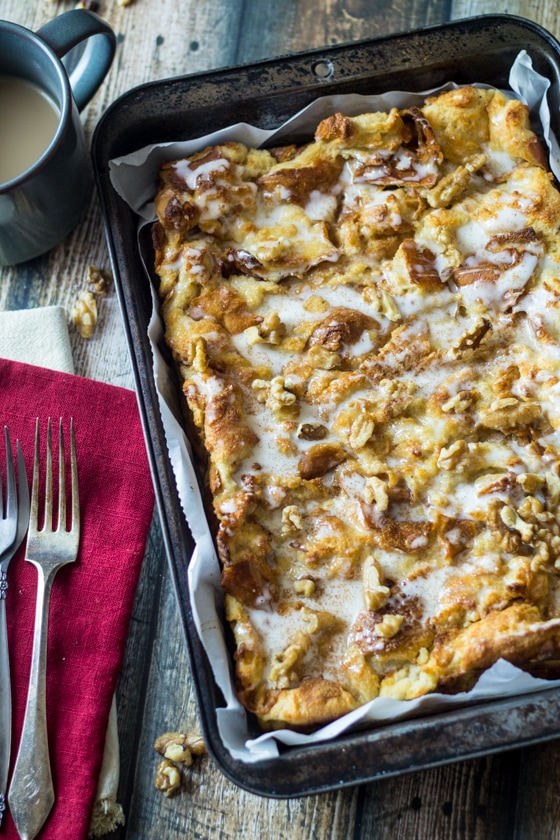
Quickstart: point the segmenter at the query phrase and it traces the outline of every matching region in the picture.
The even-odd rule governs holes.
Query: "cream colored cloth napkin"
[[[58,305],[33,309],[0,312],[0,358],[43,367],[62,372],[74,374],[74,367],[65,309]],[[117,793],[119,778],[119,748],[117,724],[116,702],[113,700],[106,738],[104,755],[90,829],[90,837],[101,837],[125,822],[123,809],[117,801]]]
[[[36,309],[0,312],[0,357],[18,362],[32,364],[67,373],[75,373],[65,312],[61,306],[50,306]]]

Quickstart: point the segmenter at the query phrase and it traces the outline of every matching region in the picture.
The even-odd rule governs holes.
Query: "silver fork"
[[[39,420],[36,429],[30,519],[25,559],[37,566],[38,583],[32,658],[27,701],[21,738],[8,796],[8,801],[16,827],[22,840],[32,840],[42,827],[54,803],[55,798],[50,765],[46,718],[46,660],[50,595],[55,575],[60,567],[75,560],[78,552],[80,525],[77,464],[73,421],[70,425],[71,451],[70,455],[71,475],[71,525],[67,528],[65,460],[62,419],[59,424],[58,504],[57,525],[55,529],[53,519],[53,468],[50,418],[47,427],[46,455],[45,506],[43,527],[39,527],[39,471],[40,465]]]
[[[0,491],[0,826],[6,805],[5,794],[8,777],[11,743],[11,721],[12,717],[11,686],[6,616],[6,603],[8,587],[7,572],[10,561],[18,549],[27,531],[29,516],[29,490],[21,444],[17,440],[17,492],[12,449],[8,427],[4,426],[6,457],[6,494],[5,511]]]

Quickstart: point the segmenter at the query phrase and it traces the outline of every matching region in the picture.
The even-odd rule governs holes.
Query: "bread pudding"
[[[560,197],[524,105],[498,91],[467,86],[428,96],[422,106],[349,116],[336,112],[321,122],[307,144],[257,149],[229,141],[162,165],[152,238],[166,340],[180,375],[189,436],[204,467],[225,597],[225,614],[234,639],[235,680],[239,698],[265,729],[286,727],[307,730],[337,718],[375,698],[412,699],[428,693],[465,691],[500,657],[534,673],[555,673],[560,645],[560,321]]]

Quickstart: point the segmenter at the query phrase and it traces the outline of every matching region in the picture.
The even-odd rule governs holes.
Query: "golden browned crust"
[[[465,87],[428,98],[423,107],[352,116],[336,113],[321,122],[311,143],[267,151],[228,142],[163,166],[153,238],[167,340],[178,366],[191,420],[206,450],[227,614],[236,643],[236,680],[240,699],[265,728],[318,726],[380,695],[406,700],[433,691],[462,691],[501,656],[532,671],[560,658],[560,330],[560,200],[524,106],[496,91]]]

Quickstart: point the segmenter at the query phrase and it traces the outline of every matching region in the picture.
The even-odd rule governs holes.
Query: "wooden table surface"
[[[332,793],[280,801],[261,798],[244,792],[225,779],[209,757],[198,760],[186,775],[182,791],[173,798],[166,798],[153,786],[158,757],[153,748],[154,738],[168,730],[199,728],[182,630],[156,518],[137,596],[118,694],[121,770],[120,799],[126,814],[126,827],[108,836],[108,840],[176,840],[184,837],[214,840],[268,836],[269,840],[289,838],[400,840],[551,840],[560,836],[560,741],[414,773]],[[554,0],[495,2],[491,8],[482,0],[320,0],[134,0],[123,6],[116,0],[100,0],[96,8],[118,34],[118,54],[107,79],[82,116],[89,136],[103,110],[121,93],[150,80],[242,63],[312,48],[397,32],[488,12],[516,14],[537,21],[559,38],[560,25]],[[66,240],[47,255],[13,268],[0,268],[0,310],[11,310],[51,304],[63,304],[69,316],[79,292],[86,288],[87,265],[110,266],[97,197],[93,195],[84,220]],[[131,388],[135,387],[115,292],[101,301],[98,325],[92,338],[83,340],[71,325],[71,339],[77,374]],[[75,2],[44,0],[0,0],[0,17],[36,29],[52,17],[73,7]]]

